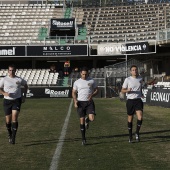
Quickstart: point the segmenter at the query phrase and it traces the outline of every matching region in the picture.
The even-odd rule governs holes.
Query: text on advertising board
[[[0,56],[25,56],[25,46],[0,46]]]
[[[69,97],[69,89],[67,89],[60,91],[62,90],[58,90],[48,89],[46,88],[45,90],[45,94],[49,94],[51,98],[52,97]]]
[[[139,43],[135,42],[137,43],[129,43],[125,44],[125,43],[120,44],[122,43],[112,44],[98,44],[98,55],[115,55],[130,54],[147,53],[148,53],[149,46],[148,42],[137,42]]]
[[[87,56],[88,54],[88,46],[86,45],[60,45],[56,46],[28,46],[27,49],[27,56],[65,56],[69,55],[67,56],[73,56],[71,55],[75,56],[77,55],[80,56]]]
[[[156,92],[151,92],[150,96],[150,100],[153,101],[165,102],[169,102],[170,97],[170,93]]]
[[[75,18],[58,18],[56,19],[52,18],[51,21],[51,30],[62,30],[66,29],[75,30]]]

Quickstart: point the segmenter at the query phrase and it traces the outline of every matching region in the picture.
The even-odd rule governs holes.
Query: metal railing
[[[158,31],[157,34],[157,41],[166,41],[170,40],[170,28],[166,28],[168,29]]]

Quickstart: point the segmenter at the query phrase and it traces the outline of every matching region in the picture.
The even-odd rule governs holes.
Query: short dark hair
[[[134,67],[137,68],[139,68],[135,65],[131,65],[130,70]]]
[[[80,72],[85,71],[89,72],[88,71],[88,68],[86,67],[82,67],[80,71]]]
[[[11,67],[15,69],[16,71],[16,66],[14,64],[10,64],[8,67],[8,70],[10,66]]]

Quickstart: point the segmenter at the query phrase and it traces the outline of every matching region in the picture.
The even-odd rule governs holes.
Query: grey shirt
[[[127,77],[124,82],[122,87],[125,88],[129,88],[133,89],[131,91],[127,93],[127,99],[134,99],[141,98],[142,96],[142,86],[143,78],[140,76],[139,76],[135,78],[131,76],[129,77]]]
[[[0,80],[0,88],[3,88],[4,91],[10,94],[8,95],[10,96],[4,96],[5,99],[14,100],[14,99],[22,97],[21,96],[21,86],[23,86],[27,84],[27,82],[23,79],[17,76],[16,76],[12,78],[8,76],[5,77]]]
[[[77,91],[78,92],[78,96],[77,100],[80,101],[88,101],[89,94],[90,96],[94,91],[94,90],[97,86],[94,80],[90,78],[88,78],[85,80],[84,80],[80,78],[81,79],[79,79],[74,82],[73,89]]]

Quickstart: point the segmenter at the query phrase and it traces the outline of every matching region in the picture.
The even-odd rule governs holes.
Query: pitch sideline
[[[63,144],[63,140],[64,141],[67,129],[69,120],[71,113],[71,111],[73,103],[73,99],[72,99],[69,107],[67,115],[65,119],[64,125],[63,125],[61,133],[59,139],[56,149],[54,154],[50,165],[50,169],[48,170],[57,170],[60,156],[61,154]]]

